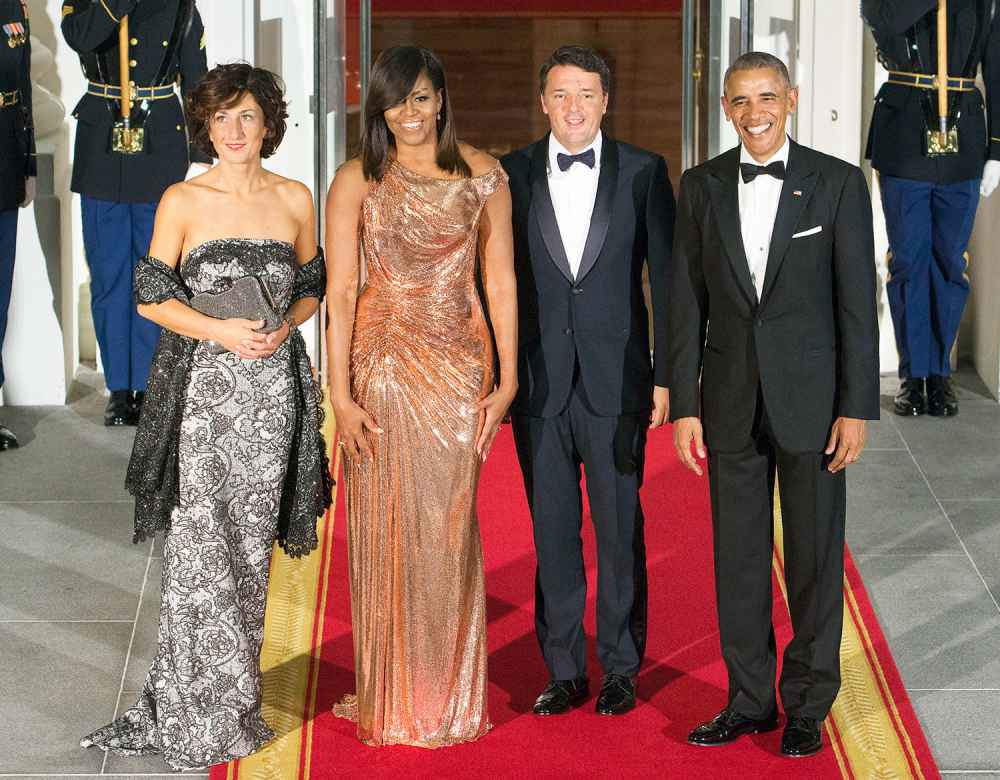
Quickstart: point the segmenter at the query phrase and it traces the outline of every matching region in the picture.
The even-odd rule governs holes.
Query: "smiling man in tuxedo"
[[[519,392],[511,408],[514,435],[532,516],[537,559],[536,630],[551,680],[533,706],[537,715],[559,715],[589,698],[583,618],[587,589],[581,544],[581,464],[584,468],[597,545],[597,652],[605,674],[596,704],[597,713],[616,716],[633,708],[646,635],[646,570],[642,512],[639,500],[647,428],[662,425],[668,412],[665,354],[666,272],[671,246],[675,205],[664,158],[608,137],[600,128],[609,100],[610,72],[594,50],[564,45],[543,64],[540,74],[541,105],[552,131],[541,140],[502,159],[511,187],[519,309]],[[643,265],[648,267],[653,309],[654,353],[650,361],[649,322],[642,286]]]
[[[785,652],[779,689],[787,720],[780,750],[787,756],[807,756],[821,749],[820,727],[839,689],[846,488],[844,467],[857,460],[865,444],[865,420],[879,418],[875,269],[871,199],[859,168],[792,142],[786,135],[787,118],[795,109],[798,95],[782,62],[769,54],[750,52],[737,59],[726,74],[723,108],[740,137],[742,145],[685,173],[681,183],[668,308],[671,409],[677,455],[698,475],[707,450],[714,533],[716,592],[721,644],[729,679],[728,703],[719,715],[690,733],[691,744],[722,745],[743,735],[777,728],[776,652],[772,618],[771,575],[774,483],[777,475],[781,501],[787,588],[794,635]]]

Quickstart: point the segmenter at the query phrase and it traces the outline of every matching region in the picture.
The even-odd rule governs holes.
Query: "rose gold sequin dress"
[[[474,282],[479,221],[486,198],[507,181],[501,166],[479,177],[454,180],[431,178],[413,172],[392,161],[363,204],[362,244],[369,276],[358,301],[351,353],[352,388],[354,400],[371,414],[385,433],[370,436],[375,460],[368,463],[346,460],[345,471],[356,690],[335,707],[336,714],[357,720],[359,739],[370,745],[403,744],[434,748],[479,738],[490,728],[487,710],[487,652],[483,564],[475,504],[480,462],[474,449],[478,418],[474,405],[492,389],[492,343]]]

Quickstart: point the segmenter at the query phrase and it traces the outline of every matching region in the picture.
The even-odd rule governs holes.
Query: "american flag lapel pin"
[[[802,191],[800,190],[797,190],[793,191],[793,196],[796,197],[801,197],[802,195]]]

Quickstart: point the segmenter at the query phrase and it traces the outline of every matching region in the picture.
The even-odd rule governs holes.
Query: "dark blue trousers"
[[[956,337],[969,291],[965,253],[970,238],[979,201],[980,180],[971,180],[945,185],[886,176],[880,176],[880,186],[890,248],[888,295],[900,361],[898,374],[904,378],[920,378],[951,375],[949,357]]]
[[[91,303],[93,319],[108,390],[145,390],[152,359],[160,333],[160,327],[138,315],[133,296],[133,275],[138,259],[148,254],[157,203],[127,203],[102,200],[83,195],[81,199],[84,247],[91,278]]]
[[[4,372],[2,356],[2,352],[8,316],[8,309],[11,296],[15,260],[18,217],[18,208],[0,211],[0,388],[4,383]]]

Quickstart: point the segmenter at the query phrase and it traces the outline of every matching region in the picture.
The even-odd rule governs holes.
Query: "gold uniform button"
[[[130,80],[129,83],[130,86],[135,86],[135,82],[134,80]]]
[[[182,125],[179,124],[175,126],[177,131],[181,131],[182,129]]]
[[[137,45],[139,41],[138,40],[138,39],[134,37],[130,39],[130,44],[133,46]]]
[[[167,47],[169,46],[169,42],[166,40],[162,41],[162,47]]]
[[[129,66],[133,68],[137,66],[137,61],[133,59],[129,61]]]

